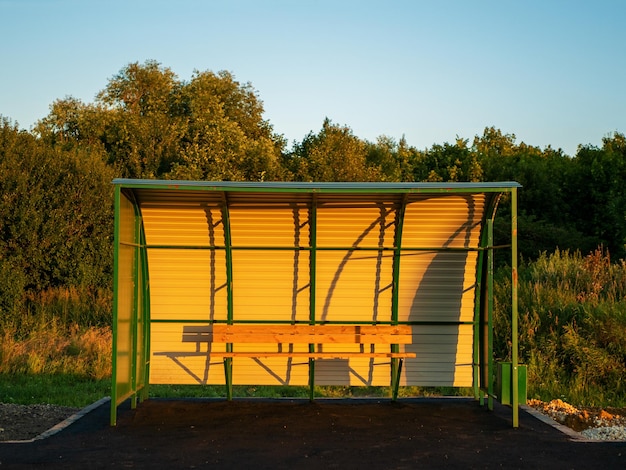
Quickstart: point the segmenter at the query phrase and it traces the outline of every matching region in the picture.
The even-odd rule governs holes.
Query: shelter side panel
[[[132,390],[132,364],[134,359],[133,344],[134,319],[136,318],[137,299],[136,280],[138,273],[137,267],[138,255],[136,224],[136,219],[132,203],[122,194],[120,198],[120,205],[118,209],[119,223],[118,222],[119,231],[116,235],[117,255],[117,264],[115,284],[116,297],[114,334],[115,338],[114,363],[115,385],[117,397],[124,396]]]

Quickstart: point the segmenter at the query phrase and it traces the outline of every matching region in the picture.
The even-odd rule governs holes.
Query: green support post
[[[309,215],[309,236],[310,240],[309,269],[309,324],[314,325],[316,320],[316,272],[317,250],[317,198],[315,194],[312,197]],[[309,358],[309,397],[310,401],[314,401],[315,371],[315,358]],[[309,344],[309,353],[315,352],[315,344]]]
[[[512,246],[511,250],[512,284],[512,317],[511,321],[512,329],[512,390],[513,396],[512,400],[513,414],[513,427],[519,427],[519,391],[518,368],[518,271],[517,248],[517,189],[512,187],[511,196],[511,236]]]
[[[494,390],[492,377],[494,372],[493,343],[493,303],[494,285],[493,281],[494,275],[494,262],[493,241],[493,217],[487,220],[487,231],[488,245],[489,249],[487,255],[487,308],[488,312],[487,345],[487,366],[489,379],[487,383],[488,405],[488,410],[493,410],[493,398]]]
[[[226,391],[227,401],[231,401],[233,397],[232,374],[232,357],[228,357],[224,359],[225,380],[226,384]],[[232,352],[232,343],[230,346]]]
[[[232,248],[232,242],[230,226],[230,219],[229,214],[228,201],[225,192],[222,195],[223,198],[221,211],[225,243],[226,280],[227,298],[227,324],[233,324],[234,319],[233,290]],[[226,390],[227,400],[232,400],[233,357],[228,357],[224,359]],[[226,346],[226,352],[233,352],[233,344],[229,342]]]
[[[110,425],[115,427],[117,419],[118,393],[117,380],[117,372],[118,356],[117,352],[118,346],[118,334],[117,327],[118,323],[119,293],[118,285],[120,276],[120,255],[119,253],[120,249],[119,244],[121,228],[120,223],[121,190],[120,186],[115,186],[114,191],[114,237],[113,282],[113,297],[112,320],[113,333],[112,338],[112,359],[111,392]]]
[[[395,222],[396,230],[394,238],[394,248],[392,282],[392,305],[391,320],[392,324],[397,325],[399,316],[399,281],[401,260],[402,242],[402,235],[405,212],[406,207],[408,203],[408,194],[404,194],[396,213],[396,220]],[[391,358],[391,372],[392,400],[396,401],[397,399],[402,367],[402,361],[398,358]],[[399,352],[399,344],[391,344],[391,352],[395,353]]]

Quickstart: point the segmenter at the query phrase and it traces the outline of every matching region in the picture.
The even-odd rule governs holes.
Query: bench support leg
[[[224,359],[225,378],[226,388],[226,392],[227,400],[232,400],[232,358],[228,357]]]
[[[402,358],[393,358],[392,361],[392,400],[395,401],[397,400],[398,394],[399,385],[403,362]]]

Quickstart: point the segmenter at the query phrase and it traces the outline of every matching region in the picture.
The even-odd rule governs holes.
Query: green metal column
[[[228,201],[224,192],[221,211],[224,234],[225,244],[226,278],[227,300],[227,323],[232,325],[234,320],[233,289],[232,249],[232,243],[229,214]],[[232,400],[232,391],[233,357],[225,357],[224,362],[225,376],[227,400]],[[226,348],[227,352],[233,352],[233,347],[232,343],[227,343]]]
[[[309,324],[314,325],[316,320],[316,271],[317,249],[317,199],[315,194],[313,194],[309,214],[309,235],[310,239],[309,266],[309,320]],[[315,369],[315,359],[309,357],[309,395],[310,401],[314,401]],[[309,353],[315,352],[315,344],[309,344]]]
[[[512,387],[513,427],[519,427],[519,391],[518,368],[518,271],[517,248],[517,189],[512,187],[511,198],[511,256],[512,278],[512,310],[511,314],[512,336]]]
[[[133,311],[131,317],[131,349],[130,353],[131,363],[131,378],[130,376],[132,394],[131,399],[131,408],[136,408],[137,404],[137,393],[138,353],[138,323],[142,308],[142,291],[143,287],[142,282],[142,254],[141,239],[140,235],[141,231],[141,219],[139,209],[136,203],[134,205],[135,214],[134,233],[134,241],[136,245],[133,250],[134,256],[133,280],[134,286]]]
[[[406,206],[408,203],[408,194],[404,194],[400,205],[397,209],[395,226],[396,230],[394,238],[394,252],[392,272],[392,309],[391,316],[392,324],[397,324],[399,316],[399,281],[401,260],[402,244],[402,235]],[[397,400],[399,386],[402,367],[402,359],[396,358],[391,358],[391,375],[392,397],[393,401]],[[399,345],[394,343],[391,347],[391,352],[395,353],[399,352]]]
[[[475,399],[480,399],[480,405],[484,406],[484,400],[481,391],[481,367],[485,367],[481,362],[481,351],[482,345],[481,340],[482,316],[483,300],[482,298],[483,294],[484,272],[483,268],[485,253],[485,249],[488,245],[487,236],[485,232],[486,227],[483,227],[480,237],[480,246],[482,249],[478,252],[477,259],[476,277],[474,318],[473,325],[473,368],[472,372],[473,376],[473,393]]]
[[[142,227],[141,236],[142,281],[143,287],[141,326],[142,324],[142,338],[143,344],[141,344],[143,361],[142,368],[142,387],[141,394],[139,398],[140,402],[148,398],[149,394],[150,353],[151,349],[150,336],[151,338],[150,323],[150,288],[149,279],[148,258],[145,235],[145,231]]]
[[[494,262],[493,239],[493,216],[487,220],[487,241],[489,249],[487,255],[487,315],[488,319],[487,338],[487,367],[489,380],[487,381],[488,408],[493,411],[493,399],[494,389],[493,384],[494,368],[493,345],[493,310],[494,304],[493,300],[494,292]]]
[[[118,359],[117,355],[118,339],[118,319],[119,297],[118,291],[120,254],[119,253],[120,231],[120,216],[121,194],[120,186],[116,185],[114,189],[114,243],[113,276],[113,297],[112,320],[112,363],[111,386],[111,398],[110,421],[111,426],[116,426],[118,400],[117,373],[117,367]]]

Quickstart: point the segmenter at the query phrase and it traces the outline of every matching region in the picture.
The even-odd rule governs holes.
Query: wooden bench
[[[207,327],[188,327],[183,334],[183,342],[195,342],[199,351],[201,343],[218,344],[226,344],[226,351],[215,351],[209,346],[209,356],[224,358],[227,398],[232,399],[232,359],[236,357],[264,358],[271,357],[286,357],[305,358],[309,360],[310,380],[310,398],[313,399],[314,367],[316,359],[334,359],[360,357],[371,358],[391,358],[391,383],[393,400],[397,398],[399,382],[403,359],[417,356],[413,353],[399,351],[399,344],[412,344],[412,331],[410,325],[353,325],[319,324],[314,325],[300,324],[214,324]],[[325,345],[355,345],[359,345],[358,350],[332,351],[324,351]],[[245,350],[236,350],[233,345],[243,343],[268,345],[253,351]],[[380,351],[382,345],[389,345],[389,351]],[[291,344],[295,347],[284,347]]]

